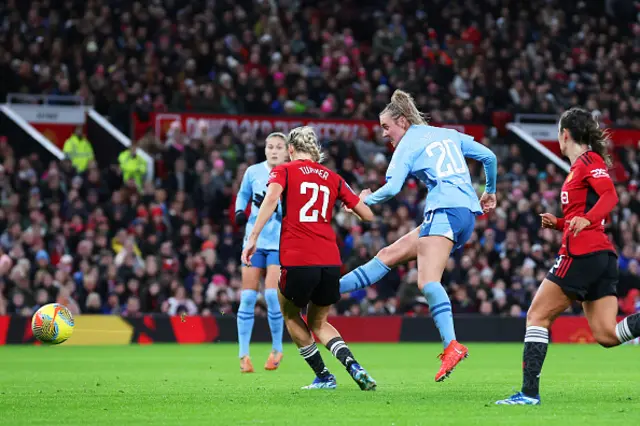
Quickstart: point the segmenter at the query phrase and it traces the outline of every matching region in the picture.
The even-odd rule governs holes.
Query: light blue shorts
[[[420,228],[419,237],[432,236],[442,236],[447,238],[454,242],[454,246],[452,252],[464,246],[471,236],[474,230],[476,218],[474,213],[467,208],[443,208],[425,213],[425,218]]]
[[[275,250],[257,249],[251,258],[251,266],[257,268],[264,269],[268,266],[273,265],[280,266],[279,257],[279,251]]]

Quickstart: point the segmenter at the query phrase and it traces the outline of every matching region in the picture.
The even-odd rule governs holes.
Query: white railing
[[[84,98],[82,96],[68,95],[56,95],[34,94],[8,93],[7,98],[7,104],[32,104],[45,105],[68,106],[85,106]],[[57,102],[63,102],[61,105],[57,104]]]
[[[570,164],[566,162],[561,159],[554,153],[547,148],[541,143],[530,135],[530,134],[519,127],[514,123],[509,123],[506,125],[506,129],[511,131],[551,161],[557,166],[563,170],[568,173],[570,169]]]
[[[63,160],[65,156],[63,152],[54,144],[45,137],[25,120],[20,115],[15,112],[7,105],[0,105],[0,110],[10,119],[14,122],[54,156],[60,160]]]
[[[544,124],[556,124],[560,118],[558,115],[550,114],[532,114],[515,114],[514,119],[514,123],[521,123]]]
[[[89,117],[93,119],[113,137],[125,147],[128,148],[132,145],[130,138],[126,136],[110,122],[92,108],[87,111],[89,116]],[[146,180],[152,180],[154,176],[154,160],[144,151],[138,148],[137,151],[147,164],[147,173]]]

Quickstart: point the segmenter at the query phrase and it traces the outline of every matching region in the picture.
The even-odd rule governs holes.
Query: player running
[[[640,313],[633,314],[616,324],[618,309],[617,295],[618,271],[616,251],[604,231],[605,219],[617,204],[618,200],[614,185],[608,173],[608,166],[611,162],[606,148],[607,136],[588,111],[573,107],[562,115],[559,124],[558,140],[562,154],[568,158],[571,164],[571,169],[561,189],[561,201],[564,218],[558,218],[548,213],[542,214],[542,227],[563,230],[562,244],[555,263],[537,291],[527,314],[527,326],[524,341],[523,368],[523,381],[521,391],[507,399],[495,402],[500,405],[540,405],[539,378],[546,355],[549,338],[549,329],[555,319],[576,299],[581,302],[590,327],[597,342],[607,348],[619,345],[640,336]]]
[[[385,202],[400,192],[407,176],[411,173],[428,187],[423,224],[383,250],[369,262],[346,275],[341,279],[341,292],[348,292],[371,285],[379,280],[395,265],[418,258],[418,286],[425,296],[430,308],[431,315],[439,331],[445,349],[441,356],[441,366],[435,377],[437,383],[446,379],[461,360],[468,356],[468,349],[456,341],[450,300],[440,281],[450,253],[463,246],[472,234],[475,224],[475,216],[494,209],[496,205],[496,157],[491,151],[468,136],[454,130],[429,126],[409,94],[397,89],[393,94],[390,102],[380,114],[380,121],[384,136],[389,137],[396,148],[387,171],[386,184],[372,194],[370,190],[364,190],[361,194],[368,206]],[[472,184],[468,168],[464,156],[483,162],[486,176],[486,190],[479,202]]]
[[[322,157],[314,130],[310,127],[299,127],[291,131],[287,138],[287,148],[292,161],[274,168],[270,175],[268,190],[258,214],[256,222],[243,251],[242,260],[247,263],[255,258],[256,243],[263,228],[277,207],[278,201],[282,196],[283,215],[280,253],[281,271],[279,286],[281,306],[288,332],[298,347],[301,354],[316,374],[315,381],[302,389],[336,389],[336,377],[327,369],[314,341],[311,331],[343,365],[362,390],[375,390],[376,382],[358,363],[338,332],[327,320],[330,306],[340,299],[339,289],[340,269],[342,263],[331,221],[335,203],[339,200],[363,219],[369,221],[373,219],[373,212],[352,191],[343,178],[320,164]],[[307,306],[307,323],[301,318],[300,310]]]
[[[277,370],[283,356],[282,340],[283,326],[283,319],[280,309],[277,292],[277,282],[280,270],[279,261],[279,247],[281,223],[282,217],[281,212],[276,212],[270,216],[263,233],[257,242],[257,250],[251,265],[243,264],[242,269],[242,288],[240,304],[237,315],[240,367],[242,373],[250,373],[254,371],[249,354],[249,346],[254,323],[254,313],[261,277],[265,274],[265,298],[267,306],[269,324],[272,337],[272,349],[264,367],[267,370]],[[236,201],[235,208],[236,223],[240,226],[246,225],[244,245],[247,240],[254,226],[258,212],[266,193],[269,174],[272,169],[286,161],[285,135],[281,133],[272,133],[266,139],[265,151],[266,161],[250,166],[244,174]],[[251,203],[251,213],[247,221],[245,209],[248,203]]]

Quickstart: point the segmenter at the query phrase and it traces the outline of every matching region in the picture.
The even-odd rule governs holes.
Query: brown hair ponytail
[[[560,119],[560,130],[567,129],[575,143],[588,146],[593,151],[601,156],[609,168],[612,164],[612,159],[608,152],[609,131],[600,128],[599,124],[588,111],[581,108],[572,108],[563,113]]]

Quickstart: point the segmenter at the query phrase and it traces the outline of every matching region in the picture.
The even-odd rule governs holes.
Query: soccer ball
[[[63,305],[57,303],[53,303],[42,306],[32,317],[32,331],[34,336],[41,342],[51,344],[59,344],[64,342],[72,335],[74,327],[74,320],[70,311]]]

